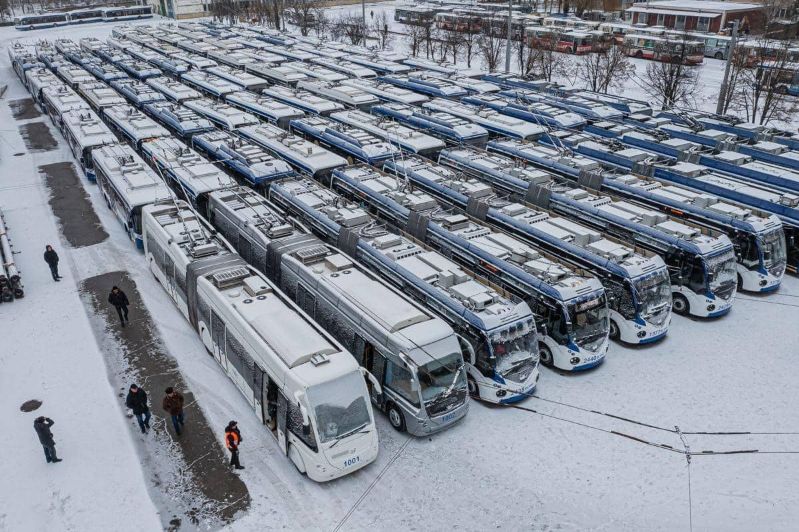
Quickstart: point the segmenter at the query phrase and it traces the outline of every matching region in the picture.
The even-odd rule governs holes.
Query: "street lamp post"
[[[726,92],[727,94],[728,80],[732,62],[734,57],[739,21],[733,21],[733,26],[728,54],[727,54],[725,70],[723,80],[720,89],[716,110],[716,115],[721,115],[724,107],[724,103],[727,98]]]

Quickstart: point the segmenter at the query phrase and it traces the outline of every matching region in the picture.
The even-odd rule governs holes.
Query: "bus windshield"
[[[722,254],[705,260],[707,287],[711,293],[724,299],[730,298],[735,290],[737,280],[736,259],[732,250],[727,253]]]
[[[366,399],[366,390],[364,380],[360,372],[352,372],[344,377],[308,388],[306,395],[311,406],[319,434],[319,440],[323,443],[349,435],[370,424],[371,419]]]
[[[500,331],[491,331],[490,336],[490,345],[492,353],[496,358],[495,371],[504,378],[516,382],[524,382],[535,369],[538,357],[538,349],[535,325],[531,319],[526,323],[520,322]]]
[[[634,294],[637,304],[640,317],[646,321],[658,325],[662,324],[668,316],[668,309],[671,302],[671,285],[669,276],[667,270],[664,269],[651,275],[633,280]]]
[[[571,330],[575,343],[582,348],[591,351],[595,350],[607,338],[609,326],[609,314],[604,293],[602,295],[568,306],[568,312],[571,325]]]
[[[785,265],[787,261],[786,242],[783,229],[778,229],[766,234],[759,238],[759,242],[761,247],[762,257],[764,267],[768,270],[775,268],[779,268]]]
[[[418,373],[422,398],[429,416],[435,416],[443,413],[455,405],[464,402],[466,398],[467,388],[463,361],[460,352],[455,352],[418,367]]]

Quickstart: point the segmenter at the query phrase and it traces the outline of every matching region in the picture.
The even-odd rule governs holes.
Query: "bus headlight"
[[[496,391],[496,396],[499,397],[503,397],[507,394],[506,390],[502,389]]]
[[[714,304],[712,304],[707,306],[707,311],[712,311],[716,308]]]
[[[765,279],[761,279],[759,283],[760,286],[766,286],[767,282],[767,280]]]
[[[644,331],[639,331],[637,334],[638,337],[640,338],[644,338],[646,336],[646,332]]]
[[[570,363],[571,365],[575,365],[579,364],[580,360],[580,358],[578,357],[573,357],[570,359]]]

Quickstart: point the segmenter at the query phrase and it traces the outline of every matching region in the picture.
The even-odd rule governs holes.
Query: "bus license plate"
[[[442,421],[444,422],[448,422],[454,419],[455,418],[455,414],[454,412],[446,414],[442,417]]]
[[[350,467],[358,463],[359,463],[359,456],[355,456],[344,460],[344,467]]]

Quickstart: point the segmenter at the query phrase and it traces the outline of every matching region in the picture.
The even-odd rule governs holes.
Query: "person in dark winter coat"
[[[40,416],[34,420],[34,428],[43,447],[47,463],[55,463],[63,461],[57,457],[53,435],[50,428],[54,423],[52,419],[42,416]]]
[[[122,326],[124,327],[127,321],[129,324],[128,315],[128,310],[129,300],[124,292],[116,286],[114,286],[111,291],[108,298],[108,302],[114,306],[119,316]]]
[[[225,430],[225,442],[228,449],[231,453],[231,456],[229,465],[238,469],[244,469],[244,466],[241,465],[239,461],[239,446],[242,440],[241,434],[237,426],[237,421],[230,421]]]
[[[146,433],[146,430],[150,428],[149,422],[151,418],[151,414],[147,402],[147,396],[146,392],[135,384],[132,384],[127,395],[126,402],[127,408],[131,409],[138,422],[142,433]]]
[[[184,413],[183,411],[184,399],[183,395],[176,391],[175,391],[173,387],[170,387],[165,390],[165,396],[163,399],[162,405],[163,409],[169,413],[171,417],[176,434],[181,436],[181,432],[184,425]]]
[[[48,265],[50,269],[52,276],[55,281],[60,281],[61,278],[58,271],[58,265],[59,259],[58,255],[52,247],[51,245],[46,245],[46,250],[44,253],[44,260]]]

